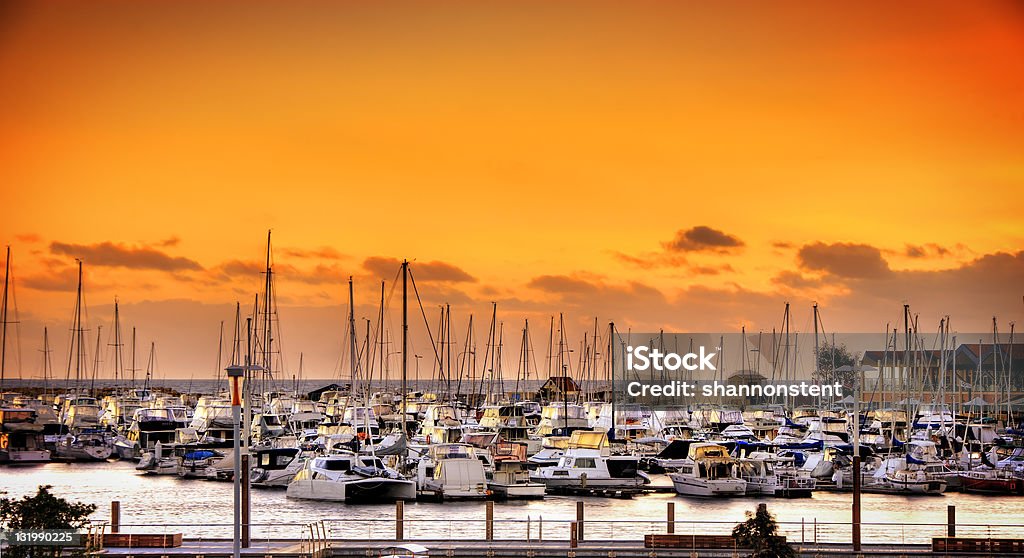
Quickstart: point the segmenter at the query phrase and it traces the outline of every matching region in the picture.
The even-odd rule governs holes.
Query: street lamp
[[[242,391],[246,367],[244,366],[232,365],[226,369],[229,382],[232,412],[233,432],[234,466],[234,515],[233,558],[240,558],[241,538],[241,451],[240,445],[241,435],[239,426],[241,419],[241,410],[243,399]]]

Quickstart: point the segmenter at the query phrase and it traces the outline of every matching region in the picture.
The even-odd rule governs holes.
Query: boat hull
[[[620,478],[588,478],[584,479],[580,478],[564,477],[565,478],[553,477],[531,476],[531,481],[537,483],[542,483],[549,489],[557,489],[568,488],[585,490],[588,489],[617,490],[638,489],[644,487],[647,483],[646,479],[642,477]]]
[[[960,484],[960,490],[964,492],[997,495],[1024,495],[1024,479],[1016,478],[980,478],[963,475],[959,476]]]
[[[546,488],[543,483],[532,483],[509,484],[493,483],[489,483],[488,486],[494,497],[502,499],[540,499],[545,497]]]
[[[328,480],[308,479],[293,481],[288,485],[286,496],[290,498],[342,502],[373,502],[403,500],[410,500],[416,498],[415,482],[404,480],[380,478],[371,478],[342,482]]]
[[[39,463],[48,462],[52,459],[49,450],[0,450],[0,463],[14,464],[25,463]]]
[[[675,490],[679,494],[687,496],[710,497],[733,497],[746,495],[747,483],[741,479],[718,479],[714,480],[693,478],[680,475],[671,476]]]

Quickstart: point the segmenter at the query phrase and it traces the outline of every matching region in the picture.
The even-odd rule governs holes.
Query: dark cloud
[[[258,276],[266,270],[265,263],[253,260],[236,260],[238,259],[225,262],[216,267],[216,271],[223,279],[242,276]]]
[[[30,275],[22,278],[19,283],[25,287],[39,291],[58,292],[74,292],[77,288],[77,268],[67,267],[66,268],[57,270],[51,270],[47,272]]]
[[[665,292],[641,282],[615,284],[568,275],[545,275],[534,278],[528,285],[546,293],[549,299],[540,309],[549,311],[553,308],[566,311],[566,316],[604,316],[615,320],[621,330],[643,328],[654,331],[660,328],[675,328],[680,331],[716,330],[744,323],[770,325],[782,308],[783,298],[770,293],[760,293],[739,288],[715,288],[696,286],[672,292]]]
[[[702,225],[686,230],[678,231],[674,239],[663,244],[666,250],[672,252],[711,251],[724,252],[744,246],[743,242],[738,238],[725,232]]]
[[[53,242],[50,246],[50,251],[55,254],[60,254],[80,258],[90,265],[96,266],[115,267],[169,271],[202,270],[202,266],[197,262],[188,258],[171,256],[154,248],[145,246],[134,247],[106,242],[88,245]]]
[[[412,261],[409,266],[416,280],[422,282],[477,282],[476,278],[455,265],[444,262],[436,261],[426,262]],[[376,257],[370,257],[363,261],[363,268],[377,277],[384,278],[396,277],[402,262],[396,258]]]
[[[652,252],[636,256],[619,252],[612,251],[612,256],[619,260],[629,265],[642,269],[651,269],[659,267],[680,267],[686,265],[687,261],[683,256],[676,254],[671,254],[663,252]]]
[[[303,270],[292,268],[290,274],[284,275],[284,279],[293,279],[300,282],[313,285],[326,284],[335,284],[340,285],[348,280],[349,274],[336,265],[326,265],[320,264],[309,270]]]
[[[894,271],[879,277],[847,279],[845,283],[848,293],[832,301],[845,323],[862,323],[870,319],[881,320],[880,316],[898,317],[903,302],[909,303],[913,311],[934,318],[935,323],[942,315],[951,315],[955,327],[963,332],[969,328],[985,328],[985,322],[993,316],[1011,317],[1019,314],[1021,287],[1024,282],[1024,250],[1016,253],[996,253],[983,256],[953,269],[924,271]]]
[[[843,243],[827,244],[818,242],[802,246],[797,255],[798,261],[801,267],[806,270],[824,272],[841,278],[880,278],[892,273],[879,248],[864,244]]]
[[[941,257],[949,255],[952,252],[948,248],[932,243],[921,245],[914,245],[908,244],[905,246],[904,255],[911,258]]]
[[[18,241],[31,244],[41,242],[42,238],[39,234],[33,233],[24,233],[22,234],[16,234],[15,237]]]
[[[340,284],[347,280],[348,274],[338,266],[321,264],[317,265],[311,269],[305,269],[284,263],[273,263],[273,270],[275,278],[280,281],[289,282],[293,281],[311,285],[330,284]],[[228,260],[210,271],[212,278],[220,282],[242,278],[261,279],[266,269],[265,261],[249,260]]]
[[[533,278],[527,286],[544,292],[560,294],[577,295],[596,292],[597,288],[595,285],[583,279],[562,275],[544,275]]]
[[[719,275],[723,273],[730,273],[736,271],[729,263],[724,265],[716,266],[692,266],[689,268],[692,273],[698,275]]]
[[[780,273],[771,279],[772,283],[779,285],[796,289],[805,289],[816,288],[822,286],[823,282],[820,278],[807,277],[797,272],[788,270]]]
[[[781,241],[776,241],[771,244],[773,248],[781,250],[791,249],[795,247],[793,243]]]
[[[180,242],[180,237],[176,236],[172,236],[159,242],[158,245],[162,247],[172,247],[177,246]]]
[[[296,258],[311,259],[320,259],[339,260],[349,258],[350,256],[343,254],[335,249],[330,247],[322,247],[311,249],[294,248],[281,248],[277,250],[282,255]]]

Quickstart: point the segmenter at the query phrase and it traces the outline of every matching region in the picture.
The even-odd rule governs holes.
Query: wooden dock
[[[741,549],[646,548],[643,540],[629,541],[580,541],[574,548],[569,541],[479,540],[469,541],[435,540],[408,541],[427,546],[430,557],[461,558],[690,558],[697,556],[711,558],[730,558],[748,554]],[[380,555],[381,550],[399,543],[393,540],[328,540],[320,550],[311,551],[309,541],[287,540],[254,541],[249,549],[242,549],[242,556],[249,558],[372,558]],[[232,554],[231,540],[201,540],[186,539],[179,548],[106,548],[94,554],[111,558],[229,558]],[[792,544],[800,557],[830,556],[839,558],[865,556],[881,558],[936,555],[931,544],[891,544],[881,545],[865,544],[860,553],[855,553],[850,544]],[[991,552],[957,552],[956,556],[993,556]],[[1000,556],[1024,556],[1024,552],[1018,553],[999,552]]]

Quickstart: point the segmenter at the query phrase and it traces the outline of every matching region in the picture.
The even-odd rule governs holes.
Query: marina
[[[0,454],[0,558],[835,558],[1024,555],[1024,341],[1015,326],[1024,322],[1024,11],[1019,0],[908,3],[511,1],[383,2],[253,0],[41,3],[7,0],[0,49]]]
[[[479,541],[537,541],[540,556],[565,542],[602,541],[588,552],[631,553],[655,544],[667,555],[686,546],[714,551],[728,547],[733,528],[751,509],[770,506],[781,535],[792,545],[832,545],[830,552],[861,551],[864,545],[907,545],[892,552],[908,552],[920,545],[947,545],[954,532],[984,534],[984,544],[1008,544],[1020,538],[1017,524],[992,521],[994,509],[1005,519],[1024,512],[1024,425],[1013,421],[1021,401],[1012,381],[1024,361],[1024,344],[1002,340],[994,326],[990,345],[958,345],[942,319],[937,337],[926,339],[907,327],[905,341],[885,335],[886,350],[865,353],[837,368],[835,338],[823,358],[815,331],[813,378],[839,378],[844,366],[850,395],[842,399],[842,381],[829,396],[785,389],[775,398],[720,397],[682,404],[620,390],[628,375],[644,381],[622,356],[633,349],[610,322],[602,340],[596,318],[573,377],[563,318],[550,321],[546,380],[528,357],[534,352],[525,322],[512,391],[503,375],[501,324],[493,304],[481,369],[466,356],[478,350],[469,335],[454,367],[449,308],[431,334],[434,366],[430,380],[410,374],[407,350],[395,365],[374,350],[388,334],[383,283],[376,332],[368,319],[362,341],[357,335],[353,281],[348,282],[349,310],[339,375],[329,380],[286,381],[281,355],[269,232],[265,288],[252,315],[244,319],[237,305],[232,340],[220,333],[216,369],[227,381],[190,381],[183,391],[156,383],[151,360],[142,384],[124,371],[118,305],[114,305],[114,381],[99,379],[99,365],[87,366],[81,262],[65,380],[9,382],[0,397],[3,477],[9,494],[29,496],[37,486],[50,486],[62,496],[112,510],[109,523],[100,512],[87,527],[111,539],[101,547],[141,540],[173,541],[173,547],[232,536],[245,548],[254,540],[280,541],[280,552],[343,555],[374,552],[352,540],[448,542],[447,553],[475,555]],[[401,345],[409,344],[408,296],[415,287],[412,265],[403,261],[393,287],[401,294]],[[785,356],[764,363],[789,380],[803,363]],[[763,383],[765,378],[749,368],[728,376],[731,383]],[[780,336],[773,350],[777,356],[790,340]],[[234,516],[232,524],[195,520]],[[986,386],[994,403],[979,395]]]

